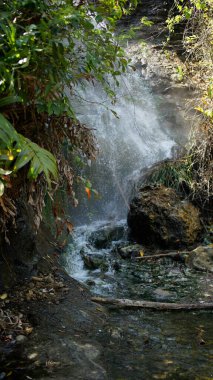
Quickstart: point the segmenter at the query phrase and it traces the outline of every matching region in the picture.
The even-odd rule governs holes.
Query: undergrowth
[[[192,107],[196,116],[196,121],[193,125],[187,149],[186,155],[179,160],[169,163],[159,167],[159,173],[154,172],[152,176],[152,180],[179,189],[182,183],[187,190],[187,195],[197,203],[201,209],[207,209],[212,216],[211,212],[213,197],[213,79],[212,75],[213,71],[213,7],[212,0],[175,0],[169,14],[167,21],[167,25],[169,32],[167,42],[169,42],[171,37],[176,31],[178,26],[182,26],[182,37],[180,49],[185,73],[192,88],[197,89],[198,96],[193,101]]]
[[[54,0],[4,0],[0,5],[1,18],[0,23],[0,183],[0,230],[6,234],[8,222],[15,224],[16,214],[16,200],[25,195],[26,200],[35,210],[35,228],[39,229],[46,192],[53,200],[53,193],[62,186],[72,198],[74,205],[78,205],[73,186],[74,178],[73,161],[77,156],[81,160],[94,159],[97,151],[95,138],[92,131],[77,119],[72,103],[73,96],[77,96],[76,86],[84,86],[89,82],[93,85],[97,80],[109,96],[115,96],[106,77],[111,76],[118,86],[118,77],[126,68],[128,63],[122,50],[113,40],[113,27],[117,18],[129,10],[134,2],[103,0],[97,3],[82,1],[78,2]],[[86,192],[90,195],[90,182],[82,179]]]

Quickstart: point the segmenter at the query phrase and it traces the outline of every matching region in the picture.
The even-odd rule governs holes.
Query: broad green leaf
[[[21,151],[18,156],[15,165],[14,169],[17,170],[19,169],[28,163],[30,163],[30,166],[28,174],[29,178],[35,179],[43,172],[45,176],[48,183],[49,187],[51,186],[51,177],[57,180],[58,174],[57,165],[56,161],[54,157],[50,152],[34,143],[28,139],[21,137]]]
[[[18,134],[15,129],[9,121],[0,113],[0,140],[9,148],[14,142],[19,140]]]
[[[22,149],[20,153],[19,153],[15,162],[14,169],[16,171],[20,169],[28,163],[33,157],[33,152],[30,152],[29,149],[25,148],[27,149]]]

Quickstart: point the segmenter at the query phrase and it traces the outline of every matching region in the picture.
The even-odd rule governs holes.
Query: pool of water
[[[108,379],[113,380],[154,379],[211,379],[213,375],[212,365],[213,347],[212,312],[177,311],[119,310],[112,306],[108,308],[109,312],[105,329],[97,333],[97,339],[105,347],[103,360],[106,365]],[[71,275],[88,286],[93,294],[106,297],[125,298],[163,302],[178,302],[185,303],[210,301],[213,297],[213,288],[212,275],[204,272],[199,272],[188,268],[185,264],[169,258],[159,260],[141,261],[133,259],[122,259],[118,253],[118,246],[127,244],[127,233],[125,221],[120,221],[114,228],[123,226],[123,232],[118,240],[113,240],[107,243],[104,248],[96,248],[97,242],[91,239],[95,230],[104,231],[104,222],[88,226],[82,226],[76,229],[72,242],[68,248],[67,257],[67,267]],[[87,253],[89,257],[99,255],[102,259],[99,268],[88,269],[82,257],[82,252]],[[105,229],[110,225],[106,224]]]

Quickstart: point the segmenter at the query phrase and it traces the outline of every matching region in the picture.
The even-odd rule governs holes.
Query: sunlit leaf
[[[0,179],[0,198],[4,193],[4,184]]]
[[[0,295],[0,299],[3,300],[7,299],[8,296],[7,293],[4,293]]]
[[[13,172],[9,170],[5,170],[1,168],[0,169],[0,175],[2,175],[6,176],[12,173]]]

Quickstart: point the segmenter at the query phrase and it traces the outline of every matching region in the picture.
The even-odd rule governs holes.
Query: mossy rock
[[[211,246],[200,246],[190,252],[188,257],[187,258],[186,263],[191,267],[195,269],[203,271],[207,271],[213,273],[213,247]]]
[[[165,248],[170,248],[191,247],[199,238],[202,230],[200,221],[199,210],[190,202],[181,198],[174,189],[166,187],[162,185],[157,185],[155,186],[146,186],[141,188],[130,204],[130,209],[128,215],[128,223],[132,237],[139,243],[150,245],[156,245]]]

